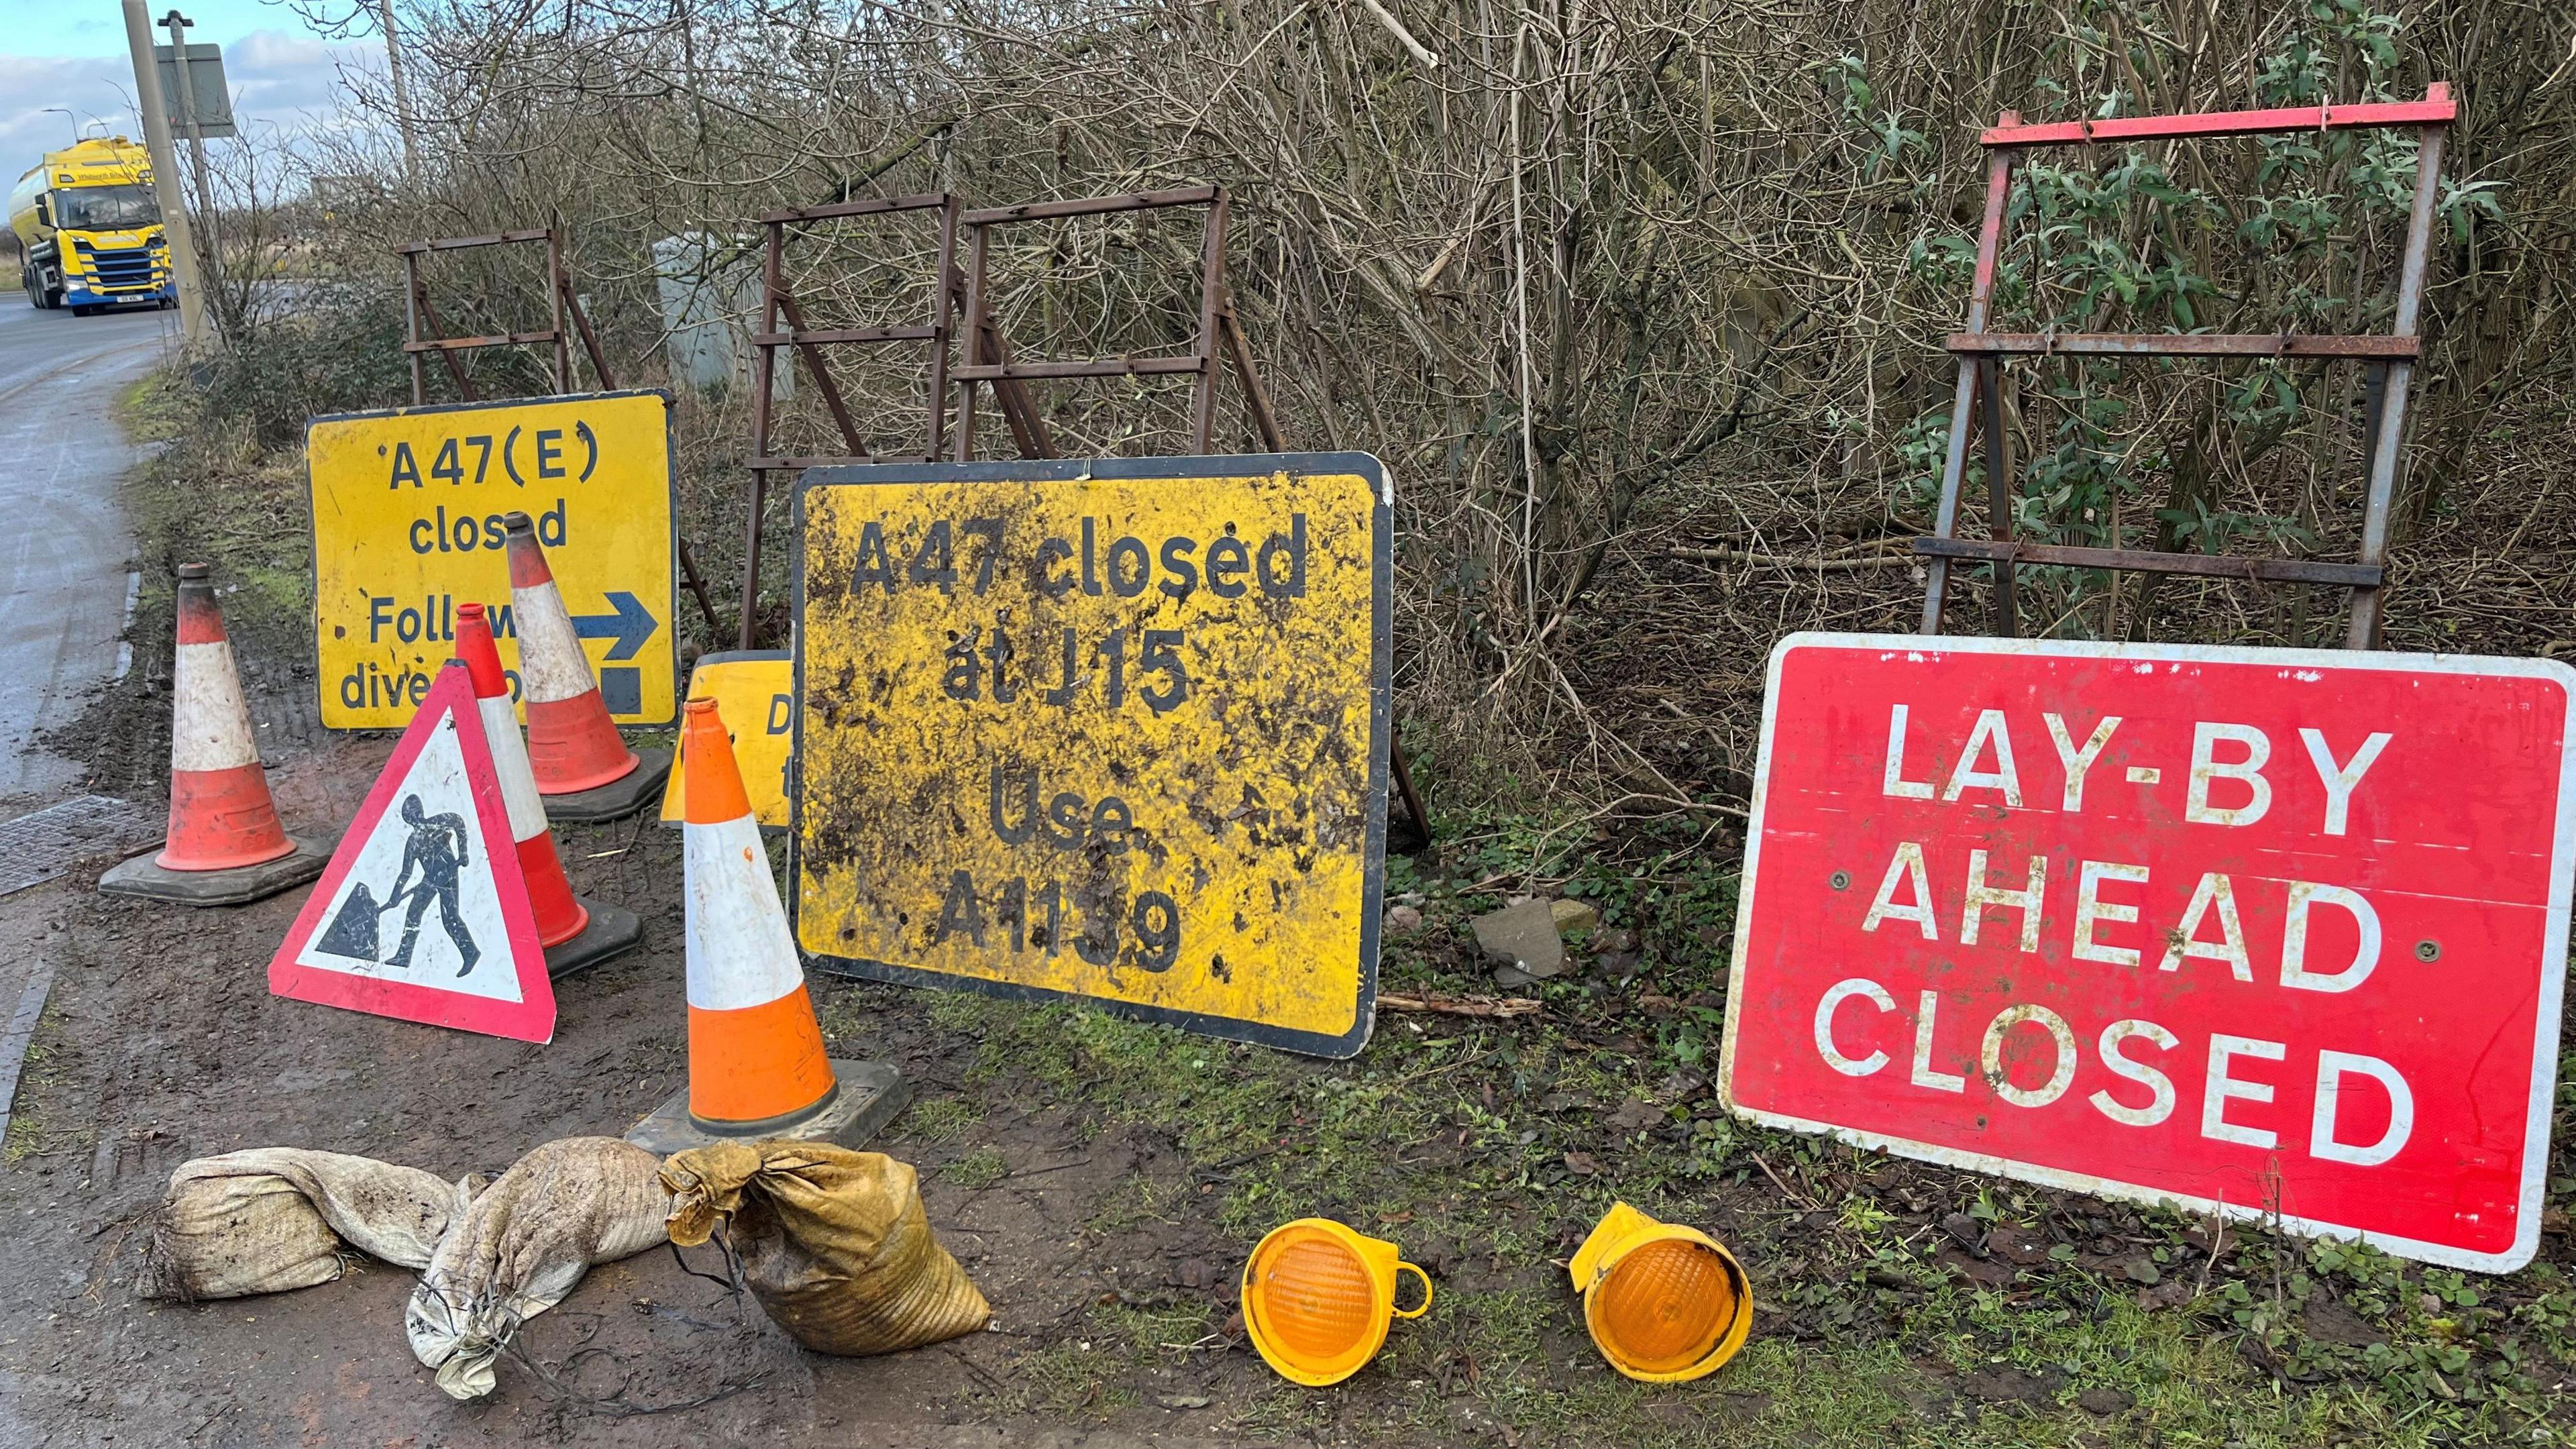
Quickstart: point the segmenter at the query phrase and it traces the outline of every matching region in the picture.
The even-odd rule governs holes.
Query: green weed
[[[940,1172],[944,1179],[970,1191],[989,1187],[1005,1178],[1010,1171],[1007,1161],[998,1149],[987,1146],[973,1149],[946,1165]]]

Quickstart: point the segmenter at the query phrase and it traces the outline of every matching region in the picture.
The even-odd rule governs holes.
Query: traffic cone
[[[101,878],[102,891],[205,905],[253,901],[316,878],[327,863],[329,850],[285,832],[266,783],[221,613],[205,564],[185,564],[178,571],[170,816],[164,847],[155,856],[125,861]]]
[[[552,800],[552,815],[569,821],[614,820],[638,810],[658,794],[670,766],[667,752],[652,751],[654,769],[626,745],[610,715],[528,514],[514,511],[504,517],[513,611],[519,642],[521,691],[526,707],[528,755],[538,792]]]
[[[693,698],[686,703],[681,744],[686,810],[684,832],[689,1079],[686,1087],[627,1136],[627,1140],[666,1154],[717,1141],[771,1138],[827,1141],[855,1149],[892,1117],[909,1093],[891,1065],[828,1059],[789,926],[726,731],[713,698]]]
[[[538,791],[483,604],[459,604],[455,628],[455,657],[468,668],[503,798],[541,944],[545,949],[550,977],[562,977],[628,949],[640,940],[640,921],[631,913],[610,905],[582,901],[573,894]]]

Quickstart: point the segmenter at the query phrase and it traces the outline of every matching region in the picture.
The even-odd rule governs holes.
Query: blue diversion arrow
[[[609,638],[615,641],[605,657],[610,660],[621,660],[633,656],[658,629],[658,619],[636,596],[626,590],[607,591],[605,596],[615,612],[611,614],[573,616],[571,621],[579,638]]]

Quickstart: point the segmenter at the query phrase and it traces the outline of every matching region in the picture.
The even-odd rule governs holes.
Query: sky
[[[132,108],[133,77],[119,0],[0,0],[0,188],[37,163],[43,151],[71,144],[75,122],[45,107],[71,108],[85,134],[97,132],[92,120],[105,122],[108,132],[142,140]],[[147,10],[157,19],[176,4],[191,21],[190,42],[221,45],[237,118],[254,123],[269,122],[291,132],[331,124],[342,64],[366,65],[383,54],[372,32],[333,43],[313,31],[295,11],[271,0],[147,0]],[[334,9],[347,11],[351,0],[333,0]],[[155,42],[167,43],[167,32],[155,27]]]

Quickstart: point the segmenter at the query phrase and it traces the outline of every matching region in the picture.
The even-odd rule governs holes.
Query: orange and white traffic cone
[[[684,833],[689,1076],[686,1088],[628,1135],[628,1140],[665,1154],[726,1139],[785,1138],[859,1146],[899,1110],[909,1093],[890,1064],[829,1060],[794,942],[726,731],[713,698],[693,698],[686,703],[681,744],[686,810]]]
[[[646,771],[641,757],[626,746],[606,706],[529,516],[517,511],[504,516],[506,547],[519,648],[519,672],[527,719],[528,755],[538,792],[553,801],[552,814],[565,820],[604,821],[630,814],[658,795],[669,766],[667,756],[655,751],[658,770]]]
[[[285,832],[268,788],[225,628],[206,564],[185,564],[178,571],[170,814],[165,846],[151,858],[128,860],[102,878],[101,890],[199,904],[236,904],[261,898],[317,877],[329,854]]]
[[[466,665],[477,697],[478,710],[494,763],[541,945],[546,949],[550,977],[559,977],[605,959],[640,941],[640,921],[629,912],[603,904],[582,901],[573,894],[530,765],[484,606],[478,602],[458,606],[455,629],[455,657]]]

